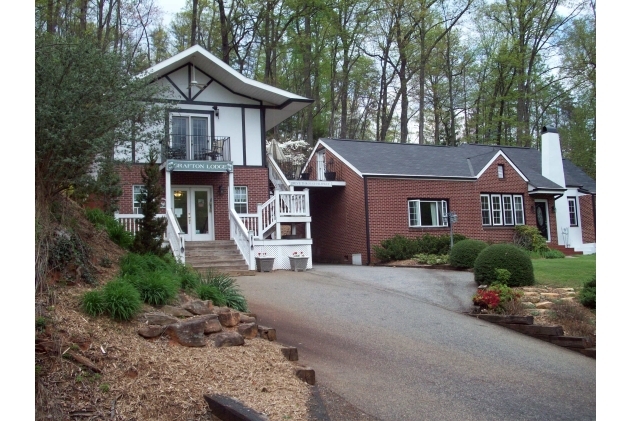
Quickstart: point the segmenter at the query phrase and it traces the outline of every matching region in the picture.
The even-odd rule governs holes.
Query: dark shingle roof
[[[541,175],[541,152],[530,148],[490,145],[476,145],[464,144],[457,147],[379,142],[355,140],[329,139],[319,139],[364,175],[374,175],[416,177],[474,178],[500,150],[504,153],[535,188],[556,190],[563,188]],[[595,193],[595,181],[574,165],[565,165],[568,161],[564,161],[567,186],[580,186],[589,191]]]

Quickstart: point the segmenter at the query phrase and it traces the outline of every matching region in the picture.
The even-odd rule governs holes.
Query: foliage
[[[81,299],[81,309],[89,315],[94,317],[102,315],[106,310],[103,292],[99,290],[92,290],[94,291],[89,291],[84,294]]]
[[[118,278],[111,281],[105,285],[102,292],[105,310],[113,320],[123,321],[127,321],[131,319],[140,311],[142,303],[140,294],[136,288],[131,284],[123,279]]]
[[[562,259],[566,257],[564,253],[559,250],[554,249],[550,249],[546,251],[536,252],[531,251],[529,254],[533,259],[543,258],[544,259]]]
[[[473,268],[475,260],[481,251],[489,245],[485,242],[480,240],[470,239],[465,239],[456,243],[455,243],[449,254],[449,264],[454,267],[461,268]]]
[[[121,223],[112,216],[106,213],[102,210],[98,208],[93,209],[86,209],[85,214],[88,220],[93,223],[96,227],[105,229],[110,239],[122,248],[129,250],[134,241],[134,235],[126,230]]]
[[[500,298],[498,292],[491,290],[486,289],[482,290],[478,290],[473,299],[473,304],[478,306],[484,309],[495,310],[499,306],[500,302]]]
[[[565,336],[573,336],[586,337],[595,340],[595,316],[594,312],[574,301],[559,300],[553,303],[546,315],[552,321],[563,326]]]
[[[546,285],[553,287],[571,287],[578,290],[582,287],[584,282],[590,280],[596,272],[596,254],[584,255],[576,256],[570,259],[536,259],[532,260],[535,276],[536,284]]]
[[[473,304],[497,313],[507,313],[521,297],[522,293],[509,287],[503,281],[499,280],[490,285],[490,286],[483,290],[478,290],[473,299]],[[498,278],[506,279],[507,275],[510,277],[510,273],[502,269],[497,270],[502,272],[498,272]]]
[[[536,227],[527,225],[517,225],[515,227],[514,244],[527,250],[539,253],[546,252],[550,250],[545,239]]]
[[[405,260],[413,258],[416,254],[441,255],[445,255],[449,254],[450,244],[451,240],[449,235],[435,236],[429,234],[411,239],[398,234],[391,238],[381,241],[380,245],[372,247],[377,257],[381,262],[386,262],[396,260]],[[464,235],[454,234],[454,244],[467,238]]]
[[[198,294],[201,290],[205,294],[216,294],[214,298],[206,298],[212,300],[215,305],[225,305],[239,311],[243,312],[247,311],[247,303],[245,298],[236,284],[236,281],[227,274],[209,270],[201,278],[200,284],[198,287]]]
[[[429,254],[419,253],[414,256],[414,258],[419,264],[434,265],[438,265],[447,264],[449,261],[449,255],[443,255]]]
[[[477,284],[490,284],[496,280],[497,276],[496,269],[505,269],[509,271],[511,276],[507,283],[510,287],[534,285],[534,273],[532,263],[527,253],[517,246],[510,244],[494,244],[482,250],[479,255],[474,264],[474,277]]]
[[[60,271],[66,278],[75,280],[77,274],[80,274],[80,279],[90,284],[95,282],[93,265],[90,263],[91,251],[89,247],[73,230],[57,230],[48,254],[49,258],[48,267],[52,270]]]
[[[144,188],[141,197],[141,213],[145,216],[139,222],[139,228],[136,234],[132,248],[135,253],[150,253],[158,255],[165,255],[168,250],[163,244],[163,237],[167,224],[166,218],[161,218],[157,217],[160,211],[161,200],[164,195],[164,189],[162,185],[160,171],[157,161],[158,158],[156,150],[151,150],[149,156],[149,161],[144,167],[141,175],[144,184]]]
[[[226,302],[225,298],[219,290],[217,286],[201,283],[194,288],[198,297],[202,300],[208,300],[212,301],[213,305],[218,306],[225,306]]]
[[[579,293],[579,299],[580,303],[584,306],[592,309],[596,309],[596,276],[594,276],[592,280],[585,282],[582,288]]]
[[[174,272],[175,270],[175,263],[170,263],[162,257],[151,254],[128,253],[122,257],[120,261],[120,271],[121,275],[144,275],[144,274],[156,271],[167,270],[170,266]]]
[[[148,304],[160,306],[168,304],[174,300],[179,290],[179,282],[170,271],[154,271],[145,274],[132,276],[128,275],[124,279],[131,283],[138,291],[142,300]]]

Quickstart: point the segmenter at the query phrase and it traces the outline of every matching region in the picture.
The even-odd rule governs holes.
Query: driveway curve
[[[252,311],[257,313],[261,324],[276,327],[279,343],[298,347],[301,362],[315,368],[317,382],[327,387],[361,410],[383,421],[396,420],[593,420],[596,416],[596,389],[595,360],[562,348],[465,315],[476,287],[471,273],[428,269],[330,265],[314,265],[314,269],[304,272],[278,271],[237,278]]]

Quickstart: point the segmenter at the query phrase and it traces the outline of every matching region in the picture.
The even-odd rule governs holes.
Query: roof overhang
[[[314,100],[247,78],[197,44],[148,69],[138,76],[154,79],[158,79],[172,72],[189,63],[193,63],[196,68],[211,76],[213,80],[235,93],[260,102],[265,109],[265,131],[271,129],[309,105]]]
[[[567,189],[552,189],[540,188],[536,188],[530,185],[529,186],[529,191],[528,193],[530,196],[543,195],[562,196]]]

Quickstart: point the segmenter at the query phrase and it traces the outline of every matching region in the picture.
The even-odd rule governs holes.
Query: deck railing
[[[230,236],[236,243],[243,257],[244,257],[250,268],[254,268],[253,242],[254,236],[252,231],[247,229],[239,216],[234,209],[230,209],[229,217],[230,219]]]
[[[222,136],[208,136],[171,134],[168,143],[165,148],[164,155],[164,159],[190,160],[231,161],[230,146],[230,137]]]

